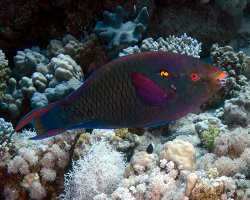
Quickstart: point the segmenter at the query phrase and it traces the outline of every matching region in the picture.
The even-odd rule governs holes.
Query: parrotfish
[[[17,131],[27,124],[31,122],[38,135],[31,139],[39,139],[49,137],[63,132],[69,130],[81,128],[92,129],[103,129],[131,127],[148,127],[157,126],[180,118],[197,109],[221,88],[226,77],[226,73],[219,68],[204,62],[196,58],[171,52],[146,52],[119,58],[105,65],[96,71],[76,90],[64,99],[32,111],[28,114],[19,122],[14,131]]]

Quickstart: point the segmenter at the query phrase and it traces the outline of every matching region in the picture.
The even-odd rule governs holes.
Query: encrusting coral
[[[181,165],[185,170],[194,170],[195,168],[195,151],[194,146],[190,143],[179,139],[175,139],[175,140],[167,142],[163,147],[163,151],[160,154],[160,159],[172,160],[173,161],[179,166]]]

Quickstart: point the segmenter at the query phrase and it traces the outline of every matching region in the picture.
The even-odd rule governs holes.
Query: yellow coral
[[[87,142],[88,143],[90,139],[91,135],[90,137],[90,133],[85,133],[81,134],[77,142],[76,146],[81,146],[82,144]]]
[[[221,181],[212,182],[208,182],[204,180],[201,180],[197,182],[191,193],[190,198],[190,199],[195,200],[219,200],[221,196],[224,192],[224,183]]]
[[[129,132],[128,128],[123,128],[121,129],[115,129],[114,132],[115,130],[115,135],[123,139],[125,139],[131,135],[131,132]]]
[[[214,148],[214,142],[215,138],[219,136],[220,135],[220,131],[218,127],[219,126],[214,125],[210,125],[208,130],[203,132],[202,139],[202,140],[204,144],[210,152],[213,152]]]
[[[219,173],[217,168],[211,168],[208,170],[208,174],[209,178],[213,178],[214,179],[218,177]]]
[[[91,136],[89,133],[85,133],[81,134],[76,143],[74,150],[73,156],[73,160],[77,160],[79,157],[83,157],[86,153],[86,147],[89,145]]]

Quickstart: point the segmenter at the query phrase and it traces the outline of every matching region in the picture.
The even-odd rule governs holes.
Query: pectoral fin
[[[151,80],[145,76],[139,73],[133,72],[132,74],[132,78],[134,86],[135,86],[137,95],[140,97],[143,102],[150,106],[160,106],[165,104],[168,100],[168,96],[166,92],[160,87]]]

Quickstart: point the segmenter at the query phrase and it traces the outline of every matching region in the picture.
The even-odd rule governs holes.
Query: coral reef
[[[177,188],[175,179],[178,171],[173,168],[168,172],[163,168],[157,166],[147,173],[135,176],[131,176],[121,181],[119,187],[114,191],[112,195],[111,194],[112,199],[118,199],[122,200],[129,199],[152,199],[156,200],[161,199],[170,199],[179,195],[184,199],[184,193],[180,194],[176,194],[177,192]]]
[[[123,155],[115,150],[109,145],[107,141],[102,140],[93,144],[85,156],[74,163],[73,166],[72,171],[65,175],[65,194],[60,196],[60,198],[65,200],[69,199],[93,199],[97,195],[103,193],[111,194],[115,190],[116,186],[122,178],[123,173],[125,169],[125,163],[123,160]],[[95,168],[93,171],[93,167]]]
[[[48,43],[50,39],[59,37],[66,32],[78,37],[89,33],[95,25],[96,21],[101,19],[101,15],[104,10],[113,11],[118,4],[124,8],[124,18],[128,20],[135,16],[142,7],[147,6],[151,19],[149,26],[145,32],[146,36],[156,38],[174,34],[179,35],[186,32],[199,39],[204,45],[205,52],[208,52],[211,45],[216,42],[220,42],[224,45],[236,35],[238,22],[232,23],[234,17],[222,11],[214,1],[208,2],[208,0],[196,0],[198,1],[183,0],[179,1],[173,0],[164,1],[160,0],[154,1],[150,0],[144,1],[116,1],[105,0],[101,3],[96,0],[77,1],[73,3],[69,0],[52,2],[45,0],[41,3],[33,2],[29,3],[18,0],[11,3],[3,2],[2,7],[3,12],[0,21],[1,26],[0,41],[2,50],[9,55],[13,55],[17,50],[32,46],[34,44],[41,46]],[[235,0],[233,1],[226,1],[226,4],[233,5],[226,11],[237,9],[238,2],[245,2],[242,0]],[[135,12],[132,6],[136,7]]]
[[[241,85],[245,85],[247,83],[247,79],[243,76],[246,76],[248,79],[250,74],[249,57],[248,57],[242,52],[234,53],[232,47],[228,46],[223,47],[219,47],[218,44],[214,44],[211,48],[211,55],[213,63],[224,70],[227,71],[231,84],[231,89],[237,88],[238,90]]]
[[[171,36],[167,37],[165,40],[161,37],[154,41],[153,38],[148,38],[144,39],[141,43],[141,45],[139,48],[137,45],[123,49],[121,53],[118,53],[120,57],[131,54],[143,52],[148,51],[172,51],[172,52],[184,54],[199,58],[200,57],[199,55],[201,51],[201,44],[197,40],[187,36],[185,32],[181,37]]]
[[[230,127],[237,125],[240,126],[245,126],[249,125],[250,113],[250,106],[249,108],[250,100],[250,86],[248,83],[248,85],[241,87],[241,89],[238,93],[238,95],[233,98],[230,99],[225,101],[224,107],[225,108],[221,110],[222,113],[221,118],[224,119],[225,123],[226,124]]]
[[[71,130],[59,136],[38,141],[28,140],[36,133],[27,130],[12,134],[13,130],[12,124],[7,122],[10,114],[14,120],[33,109],[61,99],[80,86],[89,74],[115,57],[119,51],[119,56],[148,51],[171,51],[199,58],[207,54],[211,46],[215,41],[222,45],[234,38],[237,44],[235,35],[245,41],[244,48],[248,43],[248,30],[243,27],[237,31],[249,10],[249,1],[244,0],[224,1],[218,0],[212,1],[206,0],[130,1],[91,1],[59,1],[49,2],[45,0],[36,5],[32,2],[22,3],[18,0],[10,7],[3,2],[0,35],[0,46],[8,56],[9,63],[0,49],[0,112],[4,119],[0,118],[0,199],[55,199],[134,200],[177,200],[250,199],[250,193],[250,134],[249,130],[250,90],[249,84],[250,72],[250,59],[242,52],[234,52],[231,46],[221,47],[215,43],[210,50],[213,64],[226,71],[228,78],[222,90],[201,108],[205,111],[197,114],[191,114],[160,128],[121,129],[109,130],[96,129],[92,130]],[[39,35],[38,45],[50,44],[42,51],[37,47],[24,49],[30,41],[36,41]],[[115,13],[104,11],[103,21],[94,22],[101,18],[102,9],[114,10],[118,2],[121,6],[116,7]],[[13,65],[10,58],[16,48],[25,50],[15,53]],[[53,13],[54,17],[49,21],[44,14]],[[5,18],[7,9],[10,14],[10,21]],[[35,28],[27,32],[29,23]],[[60,18],[57,26],[54,20]],[[45,39],[47,35],[54,36]],[[49,42],[49,38],[56,38]],[[202,41],[203,49],[201,53],[201,45]],[[149,13],[152,18],[149,22]],[[128,20],[135,18],[133,22]]]
[[[11,137],[12,131],[13,133],[13,128],[11,123],[7,122],[2,118],[0,118],[0,167],[3,167],[8,163],[11,156],[11,152],[13,149],[13,141]]]
[[[75,38],[74,36],[68,34],[64,36],[61,40],[57,39],[51,40],[47,48],[46,55],[47,57],[52,58],[57,56],[60,54],[69,55],[76,63],[82,67],[82,70],[84,70],[84,74],[88,74],[107,63],[109,59],[109,56],[106,51],[106,47],[100,45],[97,37],[96,34],[92,33],[91,34],[86,36],[82,39],[80,41]]]
[[[227,176],[232,176],[238,173],[248,174],[249,168],[249,158],[248,160],[249,154],[249,137],[250,135],[248,129],[239,128],[232,131],[227,131],[216,138],[214,144],[214,150],[215,154],[206,154],[198,159],[197,164],[197,169],[202,169],[207,170],[210,168],[217,168],[220,176],[224,175]]]
[[[135,153],[131,159],[130,163],[131,164],[127,165],[125,174],[124,175],[126,178],[130,176],[131,175],[135,175],[133,174],[139,175],[144,173],[149,170],[151,170],[156,167],[157,162],[158,160],[158,156],[155,154],[148,154],[147,152],[143,151]]]
[[[122,44],[129,45],[129,44],[133,44],[137,42],[141,39],[141,33],[147,28],[147,24],[149,19],[149,15],[146,7],[143,7],[142,9],[134,21],[129,21],[125,23],[123,23],[124,12],[122,7],[121,6],[117,6],[114,14],[107,11],[104,11],[103,16],[104,21],[101,21],[97,22],[94,31],[98,36],[101,42],[102,42],[107,45],[108,49],[112,50],[118,47]]]
[[[207,131],[204,131],[202,135],[202,140],[204,144],[210,152],[213,152],[214,148],[214,142],[215,138],[219,136],[220,132],[221,131],[217,128],[219,127],[213,126],[210,125]]]
[[[11,156],[6,164],[8,164],[0,167],[1,177],[4,177],[0,185],[0,189],[5,186],[6,196],[11,195],[11,190],[7,188],[15,188],[15,190],[18,195],[19,199],[26,199],[28,196],[32,199],[40,200],[45,197],[51,199],[54,197],[58,196],[58,192],[62,189],[63,175],[69,165],[71,150],[72,152],[72,145],[74,144],[78,134],[66,133],[62,135],[40,141],[39,144],[35,141],[28,139],[36,134],[26,130],[21,133],[14,133],[12,137],[12,149]]]
[[[196,184],[198,177],[196,173],[191,173],[187,176],[186,180],[187,178],[187,181],[185,191],[185,196],[189,197],[193,189]]]
[[[238,128],[233,131],[227,132],[223,134],[216,138],[214,143],[215,147],[215,154],[219,156],[228,156],[231,158],[236,158],[240,156],[244,151],[245,149],[250,148],[250,131],[246,129],[240,128]]]
[[[23,77],[31,77],[31,76],[36,70],[37,65],[46,65],[48,61],[43,55],[39,53],[40,49],[32,48],[34,49],[25,49],[22,51],[17,51],[17,55],[15,57],[14,55],[14,60],[15,68],[13,69],[13,73],[15,77],[19,80]]]
[[[120,138],[123,139],[125,139],[131,135],[131,132],[126,128],[122,129],[115,129],[114,132],[115,130],[115,135]]]
[[[84,78],[82,70],[80,66],[68,55],[60,54],[56,57],[51,59],[50,62],[41,54],[39,53],[39,49],[26,49],[23,51],[18,51],[17,55],[14,57],[15,65],[13,77],[9,79],[8,90],[6,94],[3,102],[1,102],[1,109],[10,113],[12,119],[17,118],[20,114],[20,110],[24,110],[27,114],[29,108],[35,108],[46,105],[50,102],[60,100],[66,96],[81,85]],[[30,107],[26,107],[26,109],[22,109],[24,103],[29,103]]]
[[[179,139],[175,139],[175,140],[167,142],[163,147],[163,151],[160,154],[160,159],[172,160],[173,161],[178,165],[176,166],[181,166],[186,170],[194,170],[195,168],[195,151],[194,146],[190,143]]]
[[[192,191],[190,198],[193,200],[205,200],[205,199],[209,200],[216,199],[220,199],[220,196],[223,194],[224,190],[224,186],[223,182],[216,182],[210,183],[206,181],[198,181],[193,190]]]
[[[62,54],[60,54],[56,57],[52,58],[50,62],[47,67],[48,69],[49,74],[52,74],[58,82],[61,81],[67,81],[73,78],[74,78],[80,81],[83,81],[83,76],[81,67],[78,65],[76,63],[70,56]],[[49,85],[51,84],[54,85],[51,82]],[[55,80],[50,80],[53,81]]]
[[[9,67],[8,66],[8,60],[5,59],[5,55],[0,48],[0,104],[4,99],[6,94],[7,84],[9,77],[9,76],[11,73],[11,71]]]

